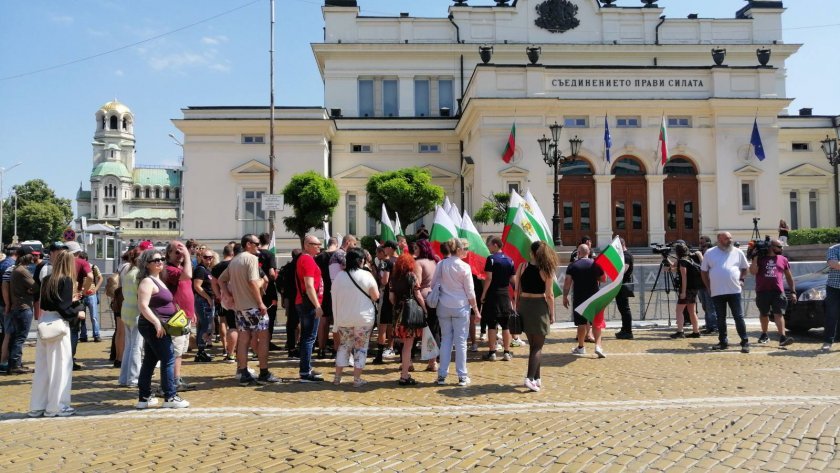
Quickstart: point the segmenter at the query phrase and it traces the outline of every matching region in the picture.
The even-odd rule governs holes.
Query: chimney
[[[813,109],[811,108],[803,108],[799,109],[799,115],[802,116],[812,116],[813,114]]]

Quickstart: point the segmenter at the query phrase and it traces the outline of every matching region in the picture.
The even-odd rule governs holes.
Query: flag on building
[[[766,158],[761,138],[757,124],[757,117],[754,122],[754,126],[753,128],[750,142],[754,150],[756,156],[761,162]]]
[[[464,212],[461,223],[458,230],[459,237],[467,240],[469,246],[465,260],[469,264],[472,274],[481,279],[485,279],[484,271],[486,259],[490,254],[489,249],[467,213]]]
[[[506,163],[510,163],[515,153],[516,141],[516,126],[514,121],[512,126],[506,146],[502,156],[503,161]]]
[[[668,146],[667,125],[666,118],[663,113],[659,135],[659,140],[658,145],[659,151],[661,155],[661,164],[664,166],[669,158],[668,151]]]
[[[460,227],[462,218],[461,217],[459,210],[455,204],[451,204],[449,211],[447,213],[448,215],[454,223],[456,227]]]
[[[394,231],[395,236],[404,236],[403,228],[402,228],[398,213],[395,212]]]
[[[433,252],[438,256],[442,258],[442,254],[440,250],[440,244],[453,238],[459,237],[457,227],[447,213],[440,206],[436,206],[434,222],[430,233],[429,240],[432,246]]]
[[[591,322],[598,314],[603,312],[608,305],[613,301],[621,289],[624,275],[626,269],[622,247],[619,239],[617,236],[595,259],[594,264],[598,265],[604,272],[610,281],[599,289],[599,291],[588,299],[582,304],[576,308],[576,312]]]
[[[383,242],[390,240],[396,241],[396,235],[392,224],[389,217],[384,202],[382,205],[381,217],[380,234],[380,241]]]
[[[604,134],[605,152],[606,159],[607,163],[611,163],[611,153],[612,141],[608,122],[607,115],[605,115],[605,130]]]

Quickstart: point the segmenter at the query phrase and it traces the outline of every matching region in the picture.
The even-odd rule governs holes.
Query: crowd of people
[[[353,387],[366,385],[363,373],[369,357],[375,365],[399,357],[398,386],[412,386],[420,342],[436,347],[436,354],[423,358],[424,370],[436,373],[436,385],[448,384],[453,353],[458,386],[470,385],[467,351],[479,351],[478,341],[487,341],[486,361],[512,360],[512,347],[526,344],[518,335],[523,332],[530,348],[523,386],[531,391],[541,391],[541,351],[556,319],[554,292],[558,253],[541,241],[531,244],[529,259],[515,268],[499,236],[486,239],[490,254],[481,275],[465,262],[470,242],[456,238],[440,243],[439,258],[425,234],[415,241],[385,241],[370,255],[353,235],[328,240],[326,249],[315,235],[307,235],[288,263],[278,270],[268,235],[245,234],[240,241],[227,244],[220,255],[195,241],[171,241],[162,252],[146,241],[126,251],[118,271],[107,279],[106,291],[118,325],[113,338],[114,366],[120,368],[118,385],[138,390],[137,408],[186,408],[190,403],[178,394],[195,388],[182,375],[182,360],[190,348],[190,334],[195,333],[197,363],[214,362],[210,347],[219,342],[222,362],[237,364],[235,378],[242,387],[284,382],[269,370],[269,351],[286,350],[288,358],[298,358],[298,382],[321,383],[325,377],[313,368],[313,358],[336,357],[332,383],[341,386],[345,368],[352,368]],[[29,416],[72,416],[70,396],[76,344],[86,339],[85,321],[91,320],[93,341],[101,341],[97,291],[105,279],[76,242],[50,244],[48,261],[30,247],[15,248],[2,263],[3,371],[16,375],[33,372],[23,365],[22,348],[34,317],[38,332]],[[747,255],[733,244],[731,234],[721,231],[714,246],[704,236],[700,250],[692,253],[684,243],[676,242],[673,263],[665,266],[673,273],[677,292],[677,330],[670,338],[693,338],[718,333],[714,350],[728,350],[727,309],[732,313],[742,353],[751,351],[742,311],[741,293],[746,274],[754,274],[761,329],[758,344],[768,343],[769,320],[775,321],[781,347],[794,343],[785,330],[783,310],[796,293],[788,261],[783,255],[783,242],[774,239],[763,252]],[[577,309],[605,282],[604,272],[593,258],[591,243],[586,237],[574,251],[563,282],[562,306],[572,309],[578,340],[571,353],[582,356],[591,342],[598,358],[607,357],[603,345],[604,314],[588,321]],[[840,308],[840,244],[830,247],[824,351],[830,350],[836,334]],[[623,321],[616,338],[632,340],[633,259],[623,242],[626,269],[616,304]],[[286,310],[286,347],[272,343],[278,305]],[[701,332],[696,309],[698,297],[707,317]],[[160,371],[160,388],[152,388],[154,370]],[[258,371],[247,366],[256,359]]]

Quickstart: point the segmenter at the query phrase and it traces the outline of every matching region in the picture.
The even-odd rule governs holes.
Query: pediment
[[[427,165],[420,168],[426,170],[431,174],[432,179],[452,179],[460,177],[459,174],[449,171],[434,165]]]
[[[750,165],[746,165],[736,170],[732,173],[737,176],[757,176],[763,174],[763,170],[754,166]]]
[[[834,175],[832,173],[819,167],[809,163],[803,163],[780,173],[781,176],[786,177],[830,177]]]
[[[515,166],[510,166],[499,171],[499,176],[506,178],[521,178],[526,177],[530,174],[528,170],[514,165]]]
[[[253,159],[231,170],[231,174],[236,175],[244,175],[265,174],[269,173],[270,169],[268,165],[258,160]]]
[[[375,174],[379,173],[380,171],[365,165],[358,165],[353,167],[339,173],[334,176],[334,179],[362,179],[366,180]]]

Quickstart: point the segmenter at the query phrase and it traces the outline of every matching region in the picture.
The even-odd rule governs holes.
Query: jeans
[[[30,329],[33,317],[33,313],[32,309],[17,309],[11,311],[10,315],[11,321],[10,325],[11,331],[6,335],[11,337],[9,344],[9,358],[8,365],[9,369],[20,367],[22,366],[22,350]]]
[[[71,351],[74,361],[77,348],[78,343],[80,338],[80,330],[82,323],[79,319],[75,319],[69,322],[70,331],[71,347]]]
[[[619,312],[621,314],[622,324],[621,332],[630,333],[632,332],[632,314],[628,296],[624,293],[621,289],[615,298],[616,305]]]
[[[121,354],[117,354],[118,359],[122,359],[119,378],[118,382],[122,386],[129,386],[138,383],[139,373],[142,360],[142,352],[143,340],[138,328],[136,320],[135,325],[131,326],[125,325],[125,341],[124,352]]]
[[[204,350],[207,344],[206,335],[210,333],[213,321],[215,306],[214,302],[209,302],[203,297],[196,295],[195,300],[195,308],[197,320],[197,332],[196,339],[198,350]]]
[[[717,330],[718,325],[715,306],[712,300],[712,298],[708,290],[704,288],[698,289],[698,298],[704,311],[705,317],[706,329],[712,331]]]
[[[832,344],[836,338],[838,321],[840,319],[840,288],[835,288],[827,285],[826,290],[826,298],[824,302],[825,320],[824,343]]]
[[[290,351],[295,349],[297,344],[297,335],[299,320],[297,313],[297,307],[293,304],[289,304],[289,306],[286,310],[286,344],[285,348]]]
[[[438,376],[445,378],[448,373],[453,347],[455,348],[455,357],[456,371],[459,378],[467,376],[467,338],[470,321],[470,306],[455,308],[450,308],[438,305],[437,314],[441,330],[440,361]]]
[[[726,311],[728,305],[733,317],[738,334],[743,344],[747,339],[746,327],[744,322],[741,293],[736,293],[732,294],[726,294],[712,297],[714,304],[717,317],[717,323],[720,343],[728,344],[727,334]]]
[[[156,363],[160,361],[160,370],[161,386],[166,399],[170,399],[176,395],[176,385],[174,377],[174,365],[175,361],[174,350],[170,336],[166,334],[158,339],[154,326],[146,321],[140,321],[138,325],[139,331],[144,341],[144,353],[138,381],[139,397],[145,399],[151,397],[151,381]]]
[[[99,307],[99,298],[98,294],[94,294],[83,297],[82,301],[87,308],[90,315],[89,316],[92,326],[93,338],[100,338]],[[79,338],[83,340],[87,340],[87,328],[86,324],[87,318],[81,322]]]
[[[319,318],[315,318],[315,308],[310,303],[296,304],[296,311],[299,317],[301,326],[300,347],[300,357],[299,372],[302,377],[312,372],[311,358],[313,349],[317,334],[319,322]]]

